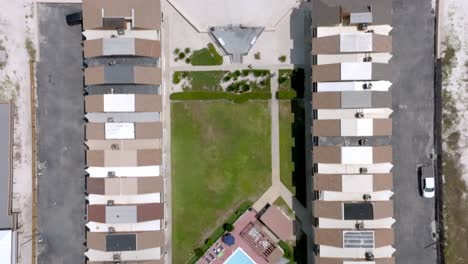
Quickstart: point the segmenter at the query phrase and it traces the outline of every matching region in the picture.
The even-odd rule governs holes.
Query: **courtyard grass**
[[[205,240],[242,203],[247,200],[254,201],[271,185],[271,173],[270,118],[268,102],[262,101],[251,101],[241,104],[236,104],[226,101],[186,101],[172,103],[172,164],[173,248],[177,249],[177,254],[173,254],[173,263],[186,263],[194,253],[194,249],[203,244]]]
[[[280,144],[280,178],[283,184],[294,194],[296,190],[295,185],[293,182],[293,177],[294,169],[295,165],[292,159],[293,156],[294,140],[292,133],[292,125],[294,121],[294,113],[292,113],[291,104],[290,100],[283,100],[279,102],[279,122]]]
[[[195,66],[221,65],[223,62],[223,57],[218,53],[216,49],[212,43],[209,43],[206,48],[201,49],[193,52],[190,57],[191,64]]]

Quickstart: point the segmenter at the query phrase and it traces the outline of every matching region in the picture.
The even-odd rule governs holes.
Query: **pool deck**
[[[205,258],[211,259],[207,257],[210,252],[215,257],[214,249],[222,245],[224,249],[223,253],[220,254],[221,256],[214,259],[214,260],[208,263],[213,264],[223,264],[239,247],[257,264],[269,264],[265,259],[260,256],[241,238],[240,233],[245,226],[251,222],[255,222],[257,220],[255,216],[256,212],[252,210],[245,213],[234,223],[234,231],[230,233],[235,237],[235,244],[231,246],[227,245],[220,239],[214,243],[214,244],[207,252],[196,264],[208,264]]]

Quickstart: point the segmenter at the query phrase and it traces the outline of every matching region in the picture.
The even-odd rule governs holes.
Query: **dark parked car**
[[[69,26],[71,26],[81,24],[82,20],[82,13],[81,11],[79,12],[73,13],[66,16],[66,21]]]

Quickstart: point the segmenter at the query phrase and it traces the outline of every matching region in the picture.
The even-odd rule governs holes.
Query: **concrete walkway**
[[[190,65],[184,66],[174,66],[169,68],[169,71],[231,71],[238,70],[249,69],[248,64],[230,64],[226,65],[204,66],[194,66]],[[272,72],[276,72],[279,69],[293,69],[295,65],[289,64],[251,64],[253,69],[268,69]],[[273,81],[272,84],[273,87]]]
[[[271,88],[272,98],[270,101],[271,125],[271,159],[272,163],[271,166],[272,186],[254,203],[253,208],[258,211],[262,209],[267,204],[272,204],[280,197],[284,200],[289,207],[294,211],[297,218],[301,223],[303,232],[309,237],[312,235],[312,223],[311,219],[312,215],[297,199],[285,185],[281,182],[280,175],[280,151],[279,118],[279,102],[276,98],[276,93],[278,90],[278,69],[284,69],[284,67],[278,67],[279,64],[269,68],[272,74],[271,83]]]

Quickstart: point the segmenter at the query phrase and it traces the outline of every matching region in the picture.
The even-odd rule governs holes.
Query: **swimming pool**
[[[237,248],[235,252],[223,263],[225,264],[256,264],[241,248]]]

